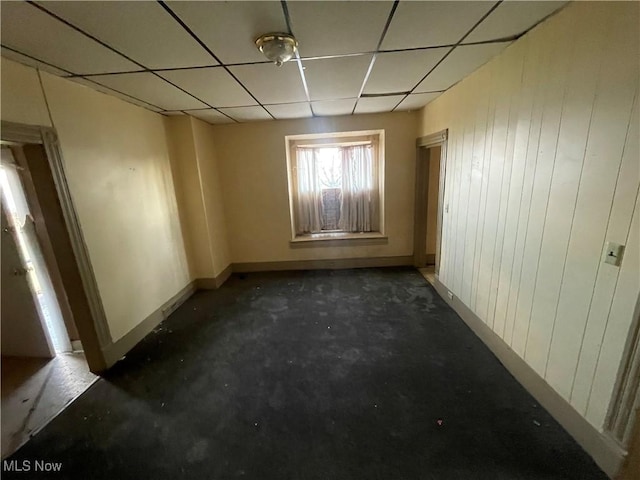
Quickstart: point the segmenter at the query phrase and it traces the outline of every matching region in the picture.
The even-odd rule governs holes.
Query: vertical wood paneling
[[[471,94],[471,90],[467,89],[469,92],[465,106],[466,111],[464,123],[463,143],[462,148],[461,183],[456,186],[460,191],[458,226],[458,233],[456,249],[458,253],[454,267],[460,283],[456,285],[456,292],[460,298],[465,298],[466,292],[470,292],[470,281],[466,280],[464,274],[465,272],[464,267],[465,255],[468,255],[466,244],[468,230],[468,226],[470,221],[469,214],[469,200],[471,185],[473,166],[473,153],[476,111],[480,102],[477,95]],[[482,79],[483,75],[479,75],[479,88],[483,89]]]
[[[602,47],[604,43],[608,16],[606,7],[597,20],[592,16],[593,21],[575,22],[581,28],[571,37],[585,39],[575,43],[567,60],[570,66],[559,131],[553,173],[539,261],[525,359],[540,375],[544,376],[548,354],[565,267],[565,262],[573,221],[578,189],[582,178],[585,152],[600,69],[601,61],[594,61],[593,57],[602,59]],[[612,179],[617,171],[618,160],[611,165]],[[628,114],[622,126],[624,132],[628,119]]]
[[[446,157],[441,168],[445,169],[444,176],[444,187],[443,198],[441,244],[439,272],[439,277],[445,279],[448,285],[450,283],[449,272],[449,260],[451,253],[450,231],[451,227],[451,206],[452,200],[454,170],[453,166],[454,160],[454,150],[453,125],[443,124],[443,128],[448,126],[448,139],[446,151]],[[451,102],[447,102],[440,109],[451,107]]]
[[[448,259],[449,266],[447,275],[451,289],[458,292],[457,285],[457,280],[460,276],[456,274],[455,266],[457,253],[457,239],[460,234],[458,230],[458,221],[460,214],[459,208],[460,190],[459,186],[461,182],[462,171],[461,164],[462,166],[463,124],[457,124],[453,131],[453,148],[451,153],[453,157],[451,174],[452,185],[450,202],[448,206],[449,224],[449,243],[450,249]],[[463,95],[463,101],[458,103],[456,107],[461,109],[466,107],[466,95]]]
[[[478,76],[478,91],[483,93],[476,96],[476,104],[473,129],[473,137],[469,146],[469,154],[471,158],[471,178],[469,190],[467,213],[464,257],[463,262],[463,283],[460,298],[468,305],[472,294],[474,260],[478,222],[479,206],[481,193],[484,158],[484,146],[486,135],[489,105],[489,97],[486,93],[491,80],[491,69],[484,69]]]
[[[491,133],[490,166],[488,178],[488,187],[482,233],[479,270],[475,310],[486,323],[489,319],[487,314],[491,284],[491,278],[497,230],[499,207],[504,169],[508,121],[511,97],[506,93],[510,87],[509,57],[505,54],[500,57],[497,63],[498,69],[501,73],[497,78],[496,84],[500,93],[496,101],[494,116],[493,128]]]
[[[522,85],[520,95],[513,103],[518,105],[515,114],[515,128],[512,173],[508,194],[504,236],[502,244],[502,255],[498,274],[498,279],[496,303],[494,314],[494,329],[501,337],[510,339],[513,322],[507,322],[507,308],[509,296],[511,292],[511,280],[523,190],[524,175],[526,170],[525,164],[532,112],[534,88],[536,84],[536,75],[540,73],[534,64],[535,58],[532,54],[532,44],[528,36],[521,43],[523,50],[523,64]],[[502,324],[502,331],[495,327]]]
[[[536,83],[527,145],[523,183],[516,234],[516,242],[514,252],[513,266],[507,304],[507,315],[505,323],[508,327],[509,336],[504,339],[513,349],[514,337],[521,338],[514,334],[517,333],[522,336],[523,325],[517,321],[516,314],[522,278],[522,268],[527,237],[533,191],[538,159],[537,155],[540,137],[545,91],[543,63],[549,58],[544,56],[546,44],[543,40],[536,41],[530,37],[531,48],[529,49],[532,59],[532,67],[536,73],[534,79]]]
[[[640,287],[640,237],[640,197],[635,206],[633,219],[626,243],[628,249],[625,260],[621,268],[612,303],[603,341],[601,346],[595,375],[591,386],[586,417],[592,424],[599,424],[604,421],[612,394],[623,352],[622,346],[627,337]]]
[[[598,41],[588,46],[585,41],[581,46],[585,49],[575,57],[582,57],[584,62],[589,62],[587,47],[593,51],[602,51],[603,62],[598,81],[599,96],[595,100],[575,212],[566,258],[553,334],[552,348],[549,355],[546,378],[565,398],[569,398],[573,373],[566,366],[576,363],[582,337],[575,334],[576,330],[583,332],[601,259],[607,225],[622,159],[623,148],[628,132],[630,114],[636,89],[637,68],[630,62],[620,62],[616,60],[615,52],[630,46],[615,40],[619,33],[626,32],[617,25],[611,25],[608,14],[613,10],[606,7],[600,16],[600,22],[594,22],[590,25],[593,39]],[[606,41],[602,32],[606,27],[613,26],[616,31]],[[582,78],[581,86],[588,83],[589,72],[584,70],[577,79]],[[579,124],[577,119],[572,123]]]
[[[508,94],[510,98],[507,128],[507,137],[505,145],[505,157],[500,192],[501,192],[499,204],[498,220],[494,250],[487,317],[495,331],[499,331],[501,336],[504,324],[501,319],[496,326],[495,317],[495,309],[497,300],[499,275],[501,266],[507,217],[507,212],[512,174],[512,168],[516,134],[517,130],[517,119],[520,91],[522,87],[522,82],[524,63],[524,58],[526,51],[526,44],[516,44],[509,53],[513,57],[509,59],[509,68],[507,74],[509,89]]]
[[[590,300],[587,320],[583,330],[580,351],[572,380],[571,403],[579,412],[585,412],[593,379],[612,300],[619,276],[619,268],[607,264],[599,263],[596,282]],[[640,176],[640,147],[637,133],[640,128],[638,97],[636,96],[633,118],[629,128],[622,162],[619,172],[605,238],[601,245],[603,251],[606,241],[624,242],[629,230],[637,195],[639,191],[638,180]]]
[[[446,201],[450,208],[443,225],[443,250],[445,257],[439,279],[597,427],[601,427],[609,404],[631,317],[640,288],[640,226],[636,204],[640,185],[638,98],[640,43],[637,26],[640,19],[638,2],[574,2],[511,46],[506,51],[426,107],[423,112],[423,134],[433,133],[428,126],[449,127],[449,156],[447,160]],[[607,240],[627,245],[622,269],[602,263],[602,251]]]
[[[486,68],[489,72],[491,83],[485,90],[486,94],[489,99],[487,115],[487,120],[484,132],[483,153],[483,162],[482,177],[480,187],[480,195],[477,218],[477,224],[475,236],[472,278],[470,306],[475,309],[477,296],[479,268],[481,256],[484,225],[489,184],[489,175],[491,163],[491,158],[490,154],[492,145],[492,135],[495,118],[496,99],[500,94],[498,87],[498,62],[491,62]],[[478,130],[478,134],[482,134],[482,130]]]
[[[548,204],[549,194],[555,161],[555,154],[563,100],[566,89],[567,61],[573,42],[571,33],[573,24],[569,24],[563,29],[550,29],[549,34],[543,39],[547,42],[543,50],[544,61],[541,67],[546,74],[541,83],[545,91],[536,166],[521,274],[512,347],[518,354],[524,357],[529,328],[540,254],[540,250]]]

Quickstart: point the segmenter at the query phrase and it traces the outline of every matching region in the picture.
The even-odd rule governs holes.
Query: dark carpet
[[[9,459],[32,461],[30,473],[3,473],[3,478],[152,479],[359,480],[468,479],[603,479],[607,478],[563,429],[531,397],[414,269],[404,268],[234,275],[220,290],[197,293],[83,395]],[[62,462],[61,473],[34,472],[33,460]]]

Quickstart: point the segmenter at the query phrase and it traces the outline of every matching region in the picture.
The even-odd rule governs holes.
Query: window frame
[[[369,130],[289,135],[285,136],[286,164],[287,169],[290,230],[290,244],[311,245],[317,242],[342,244],[346,241],[357,243],[371,243],[377,240],[386,241],[385,228],[385,129]],[[296,234],[294,193],[295,189],[296,147],[301,146],[311,147],[328,146],[344,146],[361,144],[370,141],[373,136],[375,140],[376,145],[376,158],[378,171],[379,213],[378,223],[379,227],[378,231],[357,233],[342,231],[333,231],[320,233]]]

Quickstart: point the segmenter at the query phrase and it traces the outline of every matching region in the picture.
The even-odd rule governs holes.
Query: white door
[[[29,285],[27,272],[22,263],[14,233],[9,225],[4,207],[2,208],[1,221],[1,233],[0,296],[1,352],[3,356],[20,356],[53,358],[55,354],[47,334],[45,326],[41,320],[34,296]]]

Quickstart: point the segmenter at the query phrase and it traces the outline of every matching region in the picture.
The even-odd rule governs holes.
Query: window
[[[381,234],[383,221],[382,209],[383,161],[383,131],[366,131],[318,135],[296,136],[286,137],[288,154],[290,206],[292,225],[292,238],[301,240],[348,237],[352,238],[354,234]]]

